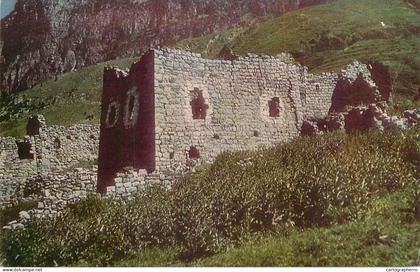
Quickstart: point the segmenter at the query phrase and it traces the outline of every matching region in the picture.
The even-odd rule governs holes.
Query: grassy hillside
[[[179,258],[179,253],[176,248],[162,249],[149,249],[132,258],[115,263],[115,266],[145,267],[156,266],[184,266],[217,267],[221,266],[236,267],[242,266],[249,267],[273,267],[310,266],[314,267],[335,266],[361,266],[365,267],[380,266],[419,266],[418,251],[420,244],[420,223],[411,220],[404,211],[410,199],[410,193],[406,191],[401,191],[385,197],[376,199],[367,211],[364,219],[326,228],[304,229],[294,229],[284,230],[281,234],[277,233],[255,234],[245,238],[239,247],[233,247],[222,253],[187,262]]]
[[[177,181],[170,189],[156,184],[143,187],[134,200],[125,204],[92,197],[73,206],[63,215],[53,220],[34,220],[24,229],[5,232],[0,245],[5,264],[13,266],[98,265],[230,265],[234,266],[253,265],[298,265],[333,265],[337,266],[350,265],[402,266],[415,265],[419,246],[420,214],[420,136],[418,127],[405,132],[381,133],[373,132],[362,135],[348,135],[337,133],[314,137],[303,137],[286,144],[264,150],[221,154],[215,162]],[[256,236],[263,239],[249,239]]]
[[[275,19],[264,22],[245,30],[232,30],[216,35],[211,35],[200,38],[184,40],[178,43],[177,47],[203,53],[210,56],[217,57],[214,48],[221,48],[224,44],[228,44],[236,54],[242,55],[249,52],[274,55],[283,52],[291,52],[297,60],[309,67],[312,72],[338,71],[356,59],[366,62],[372,60],[378,60],[390,66],[394,79],[395,88],[398,93],[412,96],[420,85],[420,17],[418,8],[419,0],[406,1],[398,0],[340,0],[333,3],[312,7],[289,13]]]
[[[275,19],[264,22],[249,28],[236,28],[202,37],[183,40],[174,46],[178,48],[202,53],[206,57],[215,58],[225,44],[230,46],[235,53],[243,55],[249,52],[274,55],[281,52],[291,52],[296,59],[310,68],[311,72],[338,71],[356,59],[363,61],[378,60],[390,66],[395,90],[395,98],[391,112],[399,114],[405,109],[420,108],[420,101],[413,101],[413,97],[420,85],[420,29],[419,0],[339,0],[334,3],[312,7],[289,13]],[[0,97],[0,136],[10,135],[19,136],[24,134],[27,117],[33,113],[41,113],[45,115],[49,124],[65,125],[77,123],[98,123],[100,116],[100,96],[103,66],[109,64],[126,68],[136,59],[123,59],[100,64],[60,76],[55,80],[50,81],[23,92],[13,98]]]
[[[102,85],[103,68],[108,65],[120,67],[122,69],[131,67],[129,66],[138,59],[135,58],[131,59],[123,59],[115,60],[88,67],[58,76],[56,80],[52,80],[39,85],[11,97],[5,96],[0,96],[0,136],[21,136],[25,134],[27,118],[32,114],[39,113],[45,116],[49,125],[69,125],[79,123],[99,123],[100,117],[100,109]]]

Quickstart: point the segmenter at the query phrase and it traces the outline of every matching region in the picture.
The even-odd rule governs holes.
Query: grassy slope
[[[420,58],[418,54],[420,47],[420,16],[413,8],[399,0],[351,0],[342,0],[335,3],[316,7],[289,14],[279,18],[263,23],[250,30],[234,43],[234,50],[241,54],[248,52],[265,53],[273,54],[283,51],[291,51],[302,62],[316,72],[336,70],[343,68],[346,64],[356,59],[364,61],[379,60],[390,66],[395,76],[403,76],[400,80],[396,78],[400,92],[411,92],[415,86],[420,85],[420,79],[418,75],[420,68]],[[384,21],[385,27],[380,24]]]
[[[27,118],[32,114],[39,113],[45,116],[49,125],[69,125],[77,123],[99,123],[100,117],[100,109],[102,85],[102,76],[104,67],[108,65],[123,68],[129,67],[137,59],[134,58],[130,59],[120,59],[102,63],[59,76],[57,80],[52,80],[36,86],[19,94],[18,98],[24,98],[32,104],[47,103],[41,110],[31,110],[21,113],[18,118],[12,121],[0,123],[0,136],[21,136],[25,133]]]
[[[400,95],[413,96],[420,85],[420,59],[419,55],[420,47],[420,16],[418,12],[419,0],[406,1],[394,0],[340,0],[334,3],[303,9],[259,24],[237,35],[237,31],[230,30],[217,36],[211,35],[200,38],[190,39],[178,43],[178,48],[188,49],[215,57],[214,50],[207,51],[208,43],[213,48],[222,46],[226,40],[217,38],[228,36],[230,40],[229,44],[235,53],[243,55],[249,52],[274,55],[283,52],[291,52],[297,60],[309,67],[312,72],[338,71],[356,59],[366,62],[372,60],[378,60],[390,66],[394,79],[395,90]],[[406,106],[420,107],[418,103],[413,102]],[[385,27],[380,23],[384,21]]]
[[[407,108],[420,108],[420,102],[414,102],[411,98],[420,84],[420,58],[418,53],[420,49],[420,32],[419,0],[340,0],[334,3],[303,9],[259,24],[248,29],[239,28],[198,38],[187,39],[179,42],[175,47],[202,53],[206,57],[216,57],[221,48],[226,44],[231,46],[236,53],[243,54],[249,52],[269,54],[276,54],[280,52],[291,52],[301,62],[308,66],[312,72],[338,71],[346,65],[356,59],[363,61],[379,60],[390,66],[393,74],[396,93],[393,112],[398,113]],[[97,123],[100,116],[100,95],[103,67],[108,64],[120,66],[122,68],[128,67],[136,59],[124,59],[100,64],[60,76],[57,81],[48,81],[18,95],[24,96],[36,104],[42,101],[48,104],[40,109],[24,111],[17,117],[8,122],[0,122],[0,136],[20,136],[24,134],[27,117],[33,113],[41,113],[45,115],[49,124],[56,125],[65,125],[77,123]],[[384,28],[380,22],[386,23]]]
[[[240,248],[233,249],[225,253],[200,260],[193,264],[197,266],[368,266],[413,266],[420,265],[418,257],[418,250],[420,246],[420,223],[405,223],[405,214],[401,212],[405,203],[401,201],[404,197],[404,193],[400,192],[377,200],[372,209],[369,210],[366,219],[341,225],[337,225],[330,228],[325,228],[301,230],[294,230],[286,236],[273,235],[244,243]]]
[[[403,211],[407,205],[406,201],[408,194],[405,190],[385,197],[377,199],[367,213],[365,219],[327,228],[301,229],[294,229],[281,234],[265,234],[248,237],[238,248],[231,248],[227,252],[203,258],[189,262],[182,261],[176,249],[152,249],[144,251],[134,258],[116,263],[115,266],[203,266],[207,267],[222,266],[245,266],[249,267],[270,266],[395,266],[416,266],[420,265],[418,253],[420,246],[420,223],[410,220]]]

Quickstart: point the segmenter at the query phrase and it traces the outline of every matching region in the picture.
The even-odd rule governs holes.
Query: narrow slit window
[[[118,121],[119,115],[119,105],[117,102],[113,102],[109,104],[109,105],[105,122],[107,128],[111,128],[115,126]]]
[[[60,149],[61,147],[61,142],[59,138],[55,138],[54,143],[54,148],[56,149]]]
[[[132,119],[133,121],[134,113],[135,97],[130,97],[129,103],[128,108],[129,106],[128,113],[129,118],[130,122]]]

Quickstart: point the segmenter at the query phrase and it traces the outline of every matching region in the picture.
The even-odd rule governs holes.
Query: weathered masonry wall
[[[30,194],[33,180],[41,176],[55,175],[71,170],[72,167],[79,167],[96,164],[98,154],[99,136],[99,127],[92,125],[78,125],[70,127],[48,127],[43,125],[36,130],[33,136],[26,136],[22,139],[17,139],[9,137],[0,138],[0,207],[4,207],[16,203],[18,198],[26,197],[31,198]]]
[[[186,164],[189,158],[198,158],[202,161],[211,161],[221,152],[256,148],[286,141],[298,135],[304,118],[310,116],[326,116],[331,105],[331,98],[338,76],[334,74],[313,75],[308,73],[307,68],[296,64],[286,55],[275,57],[250,55],[233,61],[203,59],[197,54],[165,49],[163,50],[154,50],[155,85],[156,169],[163,171],[170,170],[180,164]],[[194,100],[203,104],[204,116],[194,116],[193,106]]]
[[[331,105],[331,98],[338,78],[338,74],[328,73],[317,75],[309,74],[306,67],[296,64],[287,53],[275,57],[251,55],[233,61],[204,59],[197,54],[169,49],[156,49],[150,51],[127,72],[112,68],[105,68],[103,90],[98,182],[98,191],[105,193],[107,187],[115,184],[116,174],[125,168],[144,169],[149,173],[153,172],[167,174],[183,171],[188,165],[211,161],[222,152],[257,148],[278,143],[299,135],[304,118],[311,117],[321,117],[327,115]]]
[[[155,125],[154,116],[154,75],[153,54],[149,53],[143,57],[141,61],[132,67],[132,77],[127,73],[123,71],[105,70],[102,103],[100,146],[99,149],[99,167],[98,178],[102,181],[98,190],[104,193],[106,191],[106,187],[114,184],[115,174],[120,171],[126,166],[131,166],[137,169],[146,169],[150,172],[155,171],[154,150]]]
[[[36,159],[38,163],[39,171],[45,173],[62,171],[76,164],[89,164],[96,163],[98,157],[99,135],[99,127],[95,125],[82,125],[84,124],[67,127],[59,126],[42,128],[39,135],[34,137],[35,141]]]
[[[11,137],[2,137],[0,140],[0,208],[11,204],[12,198],[18,188],[22,187],[26,179],[37,174],[37,162],[33,159],[23,159],[19,158],[18,147],[16,139]],[[27,138],[27,142],[34,144],[34,138]],[[31,148],[33,152],[35,148]]]

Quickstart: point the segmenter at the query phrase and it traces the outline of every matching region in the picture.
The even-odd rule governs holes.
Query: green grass
[[[418,53],[420,49],[420,19],[418,8],[418,1],[385,0],[340,0],[333,3],[311,7],[289,13],[275,19],[269,20],[253,26],[246,30],[235,31],[231,30],[217,35],[221,37],[226,36],[231,37],[232,33],[236,33],[230,41],[213,39],[215,35],[192,39],[178,43],[179,48],[188,49],[215,57],[219,54],[213,50],[206,51],[206,45],[215,43],[228,44],[238,55],[243,55],[249,52],[260,54],[275,55],[282,52],[290,52],[300,62],[309,67],[311,72],[339,71],[347,65],[355,60],[366,62],[374,60],[382,62],[390,67],[396,92],[409,98],[413,96],[420,85],[420,58]],[[384,22],[386,26],[382,26],[380,22]]]
[[[175,46],[175,48],[182,50],[192,51],[200,54],[204,57],[209,58],[217,58],[219,53],[224,46],[230,44],[237,39],[240,35],[247,30],[244,28],[234,28],[222,32],[210,34],[202,37],[196,38],[190,38],[179,41]]]
[[[194,262],[194,266],[325,266],[361,266],[365,267],[380,266],[416,266],[420,265],[418,258],[420,247],[420,223],[412,220],[402,211],[406,206],[407,193],[399,192],[389,196],[377,199],[368,211],[365,219],[340,225],[336,225],[329,228],[302,229],[295,229],[285,235],[269,235],[246,242],[239,247],[232,249],[225,253],[217,255]]]
[[[296,58],[315,72],[338,71],[354,60],[367,61],[376,60],[390,66],[397,81],[403,72],[406,78],[402,78],[400,84],[396,87],[411,94],[414,84],[417,88],[420,84],[419,73],[420,59],[418,54],[420,49],[420,17],[418,11],[403,1],[397,0],[340,0],[331,4],[321,5],[286,14],[273,20],[267,21],[249,29],[232,43],[233,50],[241,55],[249,52],[269,54],[276,54],[283,51],[293,53]],[[385,23],[385,27],[381,26],[381,22]],[[406,82],[410,80],[415,80],[415,82]]]
[[[38,113],[45,115],[48,125],[70,125],[78,123],[95,124],[99,123],[100,117],[100,109],[102,86],[103,68],[108,65],[122,68],[129,68],[132,63],[136,61],[136,58],[115,60],[102,63],[58,76],[57,80],[51,80],[20,93],[15,97],[15,101],[24,101],[23,107],[21,102],[11,102],[8,111],[11,112],[17,112],[17,114],[8,118],[0,123],[0,136],[21,136],[25,134],[27,119],[30,115]]]
[[[156,248],[144,251],[135,257],[115,263],[115,266],[145,267],[164,266],[199,266],[203,267],[236,266],[254,267],[269,266],[273,267],[278,266],[288,267],[293,266],[312,266],[316,267],[331,266],[361,266],[365,267],[380,266],[420,266],[420,222],[415,220],[411,215],[406,213],[405,209],[411,205],[407,202],[411,197],[409,190],[404,190],[376,199],[368,210],[364,219],[339,225],[335,225],[328,228],[319,228],[307,229],[291,228],[279,233],[256,234],[246,237],[239,246],[231,248],[223,253],[201,258],[187,263],[179,257],[179,250],[175,248],[160,249]]]
[[[376,60],[389,66],[392,75],[395,94],[395,100],[390,111],[399,115],[406,109],[420,108],[420,101],[415,102],[412,99],[420,85],[420,29],[419,0],[339,0],[333,3],[305,8],[247,28],[235,28],[201,37],[185,39],[177,43],[174,47],[201,53],[206,57],[216,58],[223,47],[228,44],[236,54],[243,55],[249,52],[274,55],[283,52],[290,52],[300,62],[309,67],[311,72],[339,71],[354,60],[365,62]],[[8,104],[0,101],[0,136],[21,136],[25,134],[25,127],[28,116],[34,113],[44,114],[49,125],[69,125],[77,123],[98,123],[100,118],[100,102],[103,67],[108,64],[127,68],[136,58],[116,60],[81,69],[77,71],[59,76],[57,81],[53,80],[38,85],[18,95],[19,101]],[[2,120],[2,110],[6,117]],[[384,28],[380,22],[386,23]]]
[[[154,184],[142,187],[135,199],[127,203],[119,203],[92,196],[68,208],[64,214],[54,219],[32,221],[25,229],[7,231],[1,241],[1,249],[5,264],[13,266],[60,266],[157,265],[327,265],[410,265],[419,246],[418,232],[420,215],[420,136],[419,129],[414,128],[402,133],[398,131],[385,133],[371,132],[365,134],[347,135],[343,133],[335,133],[314,137],[304,137],[264,150],[227,153],[220,155],[213,164],[204,166],[196,172],[176,181],[171,188]],[[340,243],[345,242],[346,247],[340,248]]]

